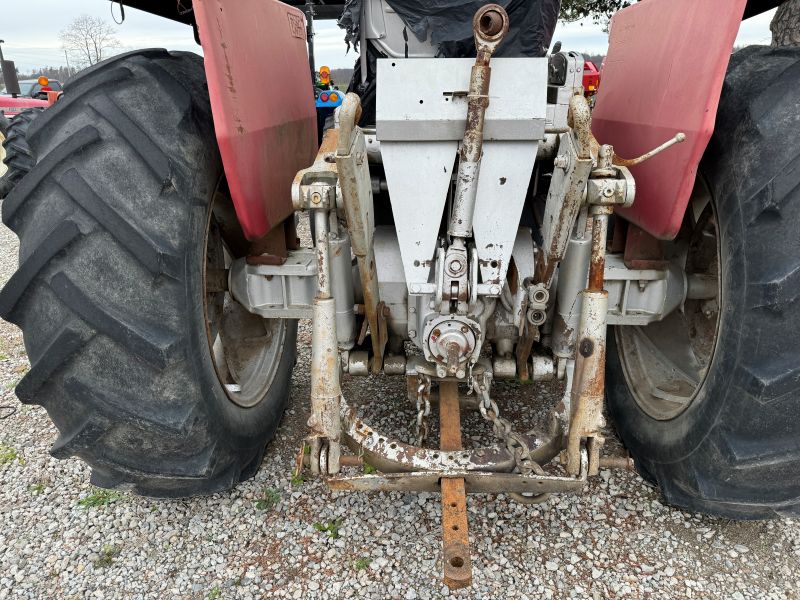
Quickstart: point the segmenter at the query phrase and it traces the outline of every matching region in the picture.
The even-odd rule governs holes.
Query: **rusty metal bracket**
[[[580,455],[580,474],[576,477],[565,477],[549,475],[524,475],[513,473],[490,473],[470,471],[452,471],[446,476],[464,478],[466,494],[524,493],[528,494],[561,493],[576,493],[582,491],[586,485],[588,474],[588,456],[586,450],[582,449]],[[341,475],[327,478],[326,482],[331,489],[337,491],[366,492],[439,492],[442,473],[428,472],[413,472],[347,476]]]
[[[373,244],[374,226],[374,212],[371,180],[363,131],[356,125],[361,111],[360,97],[356,94],[348,92],[340,110],[340,126],[335,158],[339,176],[339,184],[353,250],[357,259],[364,297],[365,314],[369,326],[373,354],[372,371],[378,374],[382,369],[384,352],[388,336],[381,333],[386,331],[385,318],[379,292]]]
[[[443,477],[440,482],[441,492],[443,539],[443,567],[445,584],[452,589],[467,587],[472,584],[472,569],[470,556],[466,500],[465,479],[457,477]],[[462,449],[460,417],[458,394],[458,382],[445,382],[440,385],[440,448],[444,451],[458,451]]]
[[[448,451],[413,446],[375,430],[358,417],[356,409],[348,406],[342,402],[342,439],[355,454],[363,456],[365,461],[384,473],[423,471],[447,474],[466,471],[511,472],[516,464],[513,454],[502,444],[492,446],[458,451]],[[527,445],[532,451],[532,459],[541,464],[546,464],[561,451],[563,436],[561,421],[552,415],[547,433],[531,432],[523,436]]]

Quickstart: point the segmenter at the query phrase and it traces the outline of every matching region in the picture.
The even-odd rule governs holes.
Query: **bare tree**
[[[94,65],[110,55],[110,51],[121,46],[120,42],[115,36],[115,29],[101,18],[83,15],[76,18],[59,34],[63,48],[74,62],[81,67]]]
[[[800,0],[787,0],[778,9],[771,23],[770,27],[773,36],[772,43],[773,46],[800,46]]]

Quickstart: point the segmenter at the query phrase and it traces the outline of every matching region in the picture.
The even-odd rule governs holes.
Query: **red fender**
[[[679,132],[687,133],[686,141],[631,169],[636,181],[636,197],[633,207],[617,211],[624,217],[659,239],[673,239],[679,231],[693,188],[699,163],[713,132],[720,95],[726,71],[747,0],[643,0],[617,13],[612,20],[609,49],[593,114],[593,133],[600,143],[613,145],[617,154],[626,158],[633,158],[655,148]]]
[[[316,112],[306,44],[305,17],[301,11],[276,0],[193,0],[194,12],[205,57],[205,65],[217,139],[236,212],[246,237],[251,241],[259,239],[292,214],[291,185],[297,172],[313,163],[317,150]]]

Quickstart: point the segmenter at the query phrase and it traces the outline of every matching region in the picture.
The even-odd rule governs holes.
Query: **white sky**
[[[57,34],[76,16],[83,14],[101,17],[116,27],[111,18],[111,3],[104,0],[0,0],[0,39],[4,39],[3,49],[6,58],[14,61],[23,73],[42,66],[57,66],[66,64]],[[190,27],[127,8],[125,23],[117,28],[117,36],[126,50],[150,47],[163,47],[175,50],[200,51],[194,42]],[[316,45],[317,65],[326,64],[333,68],[352,67],[357,55],[351,51],[347,56],[342,32],[332,21],[316,21]],[[562,40],[564,49],[596,53],[606,53],[607,37],[600,27],[589,21],[559,25],[553,40]],[[769,24],[774,10],[743,22],[736,45],[768,44],[771,38]],[[120,13],[115,5],[115,15]]]

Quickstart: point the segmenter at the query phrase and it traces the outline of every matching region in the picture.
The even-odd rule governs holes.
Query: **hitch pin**
[[[676,144],[684,142],[686,139],[686,133],[680,132],[672,138],[656,148],[634,159],[625,159],[615,154],[613,158],[613,164],[616,166],[629,167],[640,164],[646,161]]]

